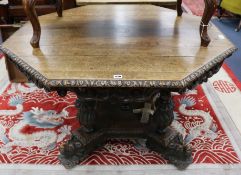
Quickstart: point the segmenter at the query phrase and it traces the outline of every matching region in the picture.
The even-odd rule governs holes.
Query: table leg
[[[63,9],[63,4],[62,0],[56,0],[56,10],[59,17],[62,17]]]
[[[210,20],[214,13],[216,8],[217,8],[216,0],[204,0],[205,2],[205,7],[203,15],[201,20],[200,29],[201,45],[202,46],[207,47],[209,45],[210,41],[210,37],[208,35],[207,30],[209,23]]]
[[[221,0],[218,1],[217,10],[218,13],[217,16],[220,20],[221,19],[223,12],[223,10],[221,6]]]
[[[98,131],[94,130],[95,120],[95,111],[96,102],[94,101],[86,101],[78,99],[76,101],[76,107],[78,110],[77,118],[81,124],[81,128],[74,132],[70,140],[62,146],[60,148],[60,152],[59,159],[61,164],[67,169],[73,168],[73,167],[77,165],[82,161],[93,151],[104,144],[106,140],[106,137],[103,131],[99,130]]]
[[[39,48],[39,44],[41,33],[41,28],[39,20],[36,12],[35,7],[36,0],[22,0],[23,5],[25,12],[31,23],[33,28],[33,34],[32,38],[30,42],[33,48]],[[56,5],[56,10],[59,17],[62,17],[62,0],[57,0]]]
[[[161,92],[160,94],[160,98],[157,99],[155,106],[156,106],[156,110],[154,114],[153,119],[150,124],[150,129],[148,133],[147,131],[147,144],[146,142],[147,147],[153,150],[161,153],[163,157],[173,164],[178,168],[181,169],[185,169],[188,165],[192,163],[191,149],[188,148],[184,142],[183,137],[182,135],[172,128],[170,126],[174,119],[173,110],[174,106],[173,105],[171,94],[170,92]]]
[[[78,165],[89,156],[91,152],[102,146],[103,146],[106,141],[106,137],[103,132],[94,132],[88,133],[80,129],[72,133],[71,139],[66,143],[64,145],[60,146],[60,153],[59,158],[58,156],[60,162],[66,169],[70,169]]]
[[[239,32],[241,28],[241,18],[239,24],[235,30],[237,32]]]
[[[182,9],[182,5],[181,7],[182,3],[182,0],[177,0],[177,8],[176,6],[177,10],[177,14],[178,16],[182,16],[183,10]]]
[[[41,34],[41,29],[37,14],[35,8],[35,6],[36,0],[22,0],[23,5],[25,12],[31,23],[33,28],[33,34],[32,38],[30,42],[33,48],[39,48],[39,42]]]
[[[80,129],[76,130],[72,135],[71,139],[60,148],[59,160],[67,169],[72,168],[77,165],[82,161],[93,151],[100,146],[102,146],[108,138],[138,138],[147,139],[147,147],[162,154],[169,162],[181,169],[186,168],[192,161],[191,151],[185,144],[182,135],[170,127],[170,126],[174,119],[173,110],[173,104],[171,94],[169,91],[164,91],[147,89],[145,90],[136,89],[136,91],[131,89],[111,89],[107,90],[101,89],[93,89],[85,90],[76,90],[78,98],[76,102],[76,106],[78,110],[77,118],[81,125]],[[152,105],[144,105],[148,103]],[[143,117],[147,119],[142,120]],[[160,91],[160,97],[158,95]]]

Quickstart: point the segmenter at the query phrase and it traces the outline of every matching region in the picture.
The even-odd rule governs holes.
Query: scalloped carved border
[[[206,82],[208,78],[217,73],[221,66],[224,60],[232,55],[237,49],[236,47],[231,47],[209,62],[191,74],[186,77],[182,80],[178,81],[170,81],[148,80],[150,81],[144,80],[80,80],[82,79],[74,80],[62,80],[48,79],[29,65],[16,55],[8,49],[0,45],[0,50],[6,55],[29,80],[36,84],[39,88],[43,88],[48,91],[52,89],[61,88],[87,87],[125,87],[136,88],[140,87],[145,88],[158,88],[173,89],[174,91],[183,92],[188,89],[192,89],[199,84]]]

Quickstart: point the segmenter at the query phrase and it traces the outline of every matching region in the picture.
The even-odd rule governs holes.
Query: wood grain
[[[31,36],[31,26],[29,23],[24,26],[5,42],[3,46],[7,48],[48,79],[71,79],[104,80],[102,79],[112,80],[114,74],[119,74],[123,75],[123,80],[181,80],[224,52],[234,46],[231,42],[227,40],[217,28],[212,26],[209,31],[211,42],[208,48],[200,47],[200,40],[198,31],[200,19],[201,18],[185,14],[181,17],[177,17],[175,11],[149,5],[92,5],[65,11],[64,18],[59,18],[54,14],[47,15],[40,18],[42,29],[42,36],[40,44],[40,49],[33,49],[28,43]]]

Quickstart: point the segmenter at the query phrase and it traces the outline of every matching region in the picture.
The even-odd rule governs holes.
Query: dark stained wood
[[[201,45],[205,47],[207,47],[209,45],[210,41],[211,41],[207,31],[208,30],[209,22],[215,11],[217,7],[216,0],[204,0],[205,2],[205,7],[203,15],[201,20],[200,29]]]
[[[177,5],[176,6],[177,10],[177,14],[178,16],[182,16],[183,11],[182,8],[182,0],[177,0]]]
[[[37,14],[35,8],[35,6],[36,0],[22,0],[23,6],[27,16],[31,23],[33,28],[33,36],[30,42],[32,46],[32,47],[37,48],[39,47],[39,42],[41,33],[41,29]]]
[[[13,21],[16,21],[27,20],[26,16],[26,12],[25,14],[23,6],[22,4],[20,5],[9,6],[9,17],[12,18]],[[38,15],[39,16],[55,12],[56,10],[56,6],[54,5],[39,5],[37,6],[36,7],[36,11]]]
[[[76,103],[76,107],[78,110],[77,118],[81,124],[81,128],[75,131],[72,137],[68,142],[61,146],[59,160],[67,169],[72,168],[88,157],[90,153],[105,143],[108,138],[143,138],[147,139],[146,146],[162,154],[168,161],[176,166],[180,169],[185,169],[188,165],[192,163],[191,149],[185,144],[182,135],[170,127],[169,127],[174,118],[173,111],[173,106],[170,92],[166,91],[161,91],[157,89],[146,89],[124,88],[105,89],[99,88],[95,89],[91,88],[80,89],[75,91],[78,97]],[[143,121],[143,118],[142,112],[136,113],[132,111],[142,109],[148,113]],[[150,109],[145,109],[146,104],[150,104]]]
[[[2,34],[2,30],[0,28],[0,44],[2,44],[3,40]]]
[[[56,10],[59,17],[62,17],[63,9],[63,2],[62,1],[64,0],[56,0]]]
[[[171,163],[180,169],[185,169],[192,161],[191,150],[185,143],[182,135],[170,127],[173,120],[173,105],[171,92],[177,92],[182,93],[206,81],[220,69],[224,60],[230,56],[236,49],[231,42],[226,39],[214,25],[209,31],[212,41],[208,47],[200,46],[199,34],[198,29],[201,18],[185,14],[181,17],[177,17],[176,11],[149,5],[91,5],[66,11],[64,16],[59,19],[55,13],[40,17],[43,33],[39,48],[32,48],[28,43],[31,33],[31,24],[27,24],[10,37],[0,48],[27,78],[39,87],[49,91],[56,91],[62,97],[66,95],[68,91],[74,92],[78,98],[75,104],[78,111],[77,117],[81,127],[73,133],[71,139],[61,146],[59,160],[67,168],[71,168],[83,161],[92,151],[105,143],[106,139],[120,137],[147,139],[146,146],[151,149],[158,152]]]
[[[30,42],[33,48],[38,48],[39,46],[39,42],[41,34],[41,29],[40,25],[36,11],[35,7],[36,1],[37,0],[22,0],[22,2],[24,9],[25,12],[32,25],[33,29],[33,34],[32,38]],[[62,17],[63,6],[62,5],[62,0],[56,0],[56,10],[59,17]]]
[[[237,32],[239,32],[241,28],[241,20],[240,20],[239,24],[235,30]]]
[[[60,0],[36,0],[36,4],[35,8],[38,15],[39,16],[55,12],[56,11],[59,9],[60,11],[61,7],[60,8],[59,4],[62,3],[62,8],[64,9],[68,9],[76,7],[76,1],[74,0],[64,0],[58,3],[55,3]],[[23,20],[27,20],[26,17],[22,4],[22,0],[16,0],[18,1],[13,0],[15,1],[9,1],[8,9],[10,21],[18,22]],[[61,13],[61,11],[58,12]]]
[[[44,5],[49,4],[54,2],[56,0],[37,0],[36,3],[36,5]],[[9,4],[12,5],[21,5],[22,4],[22,0],[8,0]]]
[[[6,24],[8,21],[8,5],[6,1],[2,1],[1,3],[0,1],[0,24]]]

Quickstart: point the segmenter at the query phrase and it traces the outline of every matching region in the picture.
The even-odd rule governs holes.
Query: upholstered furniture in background
[[[228,11],[237,15],[241,15],[241,0],[221,0],[220,5],[220,7]],[[239,31],[241,27],[241,19],[238,26],[235,30],[235,31]],[[219,17],[220,18],[222,14],[222,10],[220,10]]]

